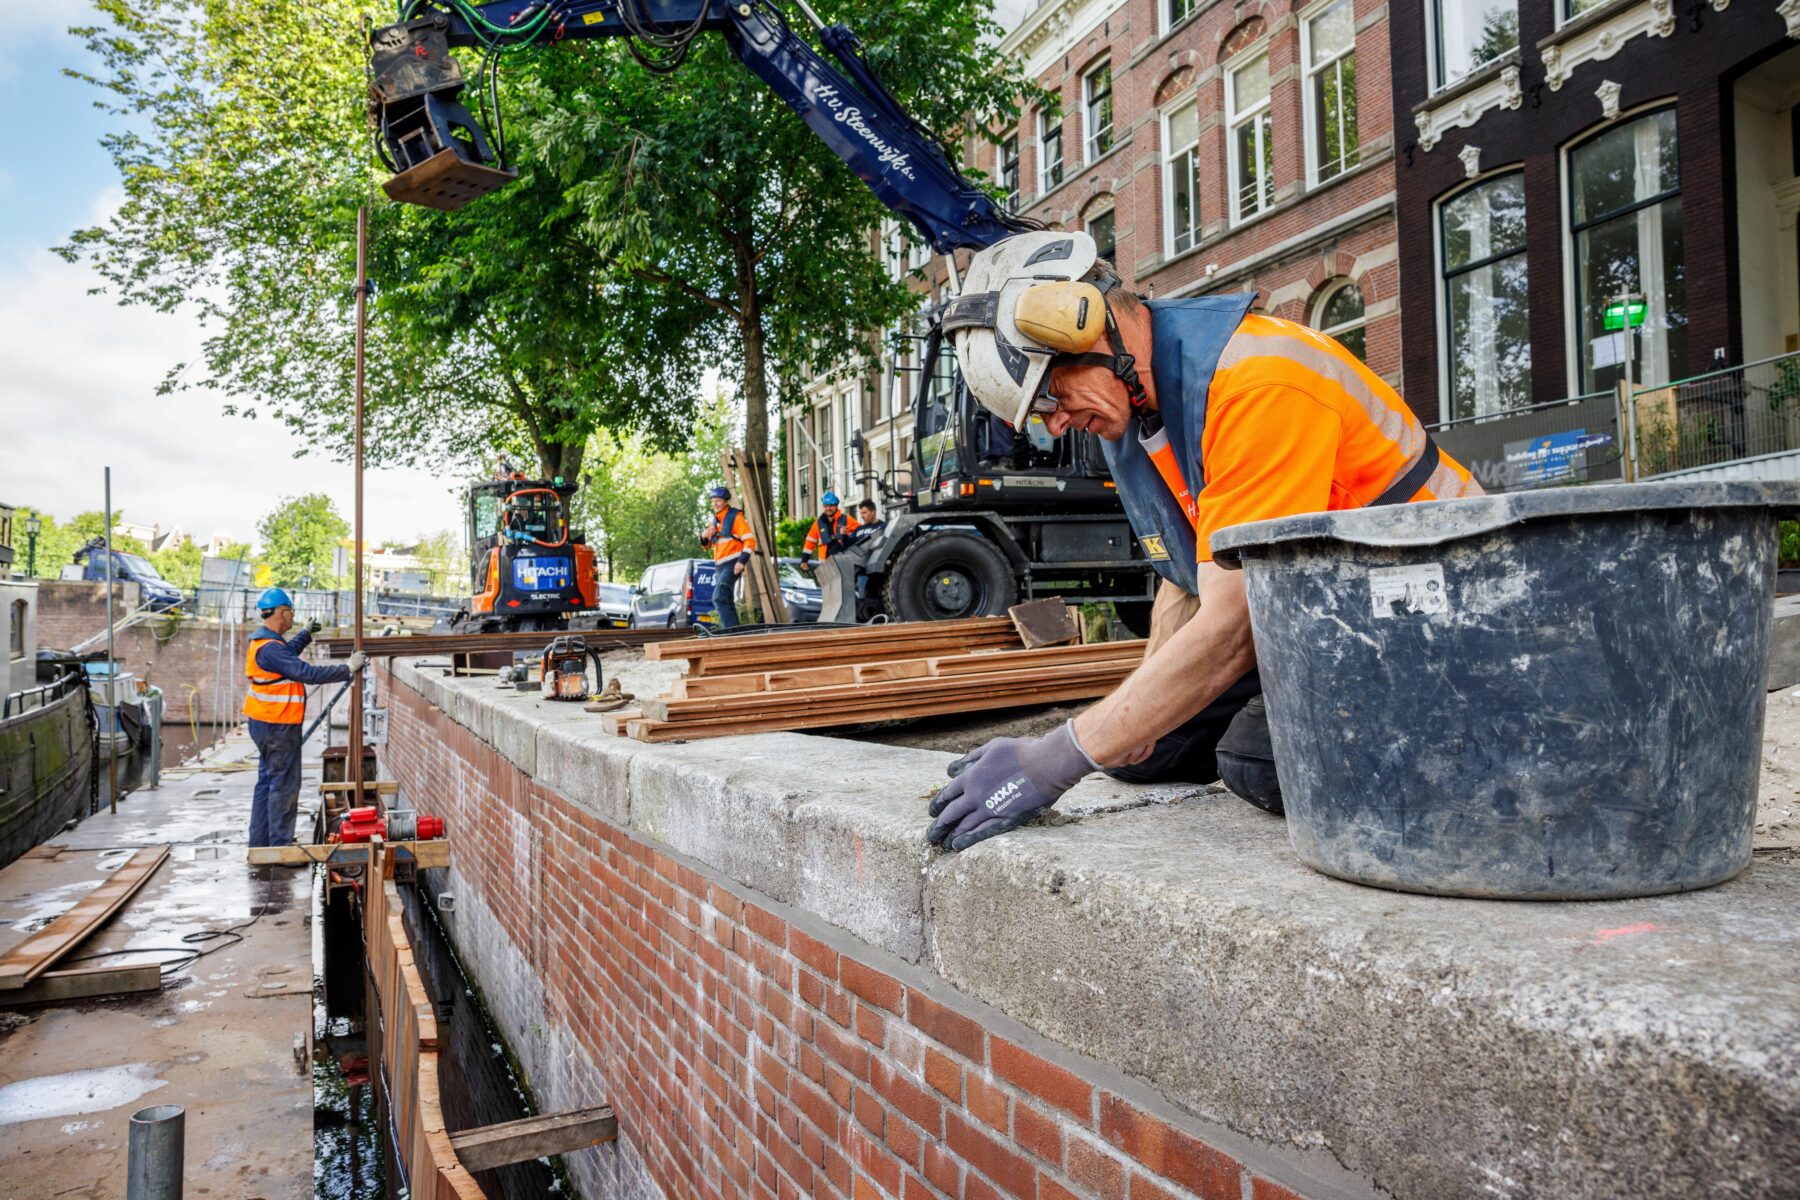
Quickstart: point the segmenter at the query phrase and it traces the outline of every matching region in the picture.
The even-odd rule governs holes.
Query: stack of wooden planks
[[[131,857],[63,913],[0,955],[0,1006],[12,1007],[128,992],[158,990],[161,985],[160,967],[157,963],[104,966],[58,971],[50,969],[112,918],[156,872],[170,854],[167,844],[138,848]]]
[[[603,716],[603,727],[649,742],[852,725],[917,717],[1093,699],[1109,693],[1142,661],[1143,641],[1023,648],[1013,621],[1005,617],[680,640],[645,647],[647,659],[686,661],[688,672],[664,695],[633,710]]]

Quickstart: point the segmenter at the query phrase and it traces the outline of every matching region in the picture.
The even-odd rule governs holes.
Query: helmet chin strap
[[[1123,341],[1110,303],[1103,300],[1105,329],[1114,351],[1110,354],[1093,352],[1056,355],[1052,365],[1083,365],[1104,367],[1112,371],[1125,387],[1132,412],[1148,427],[1153,422],[1160,427],[1160,422],[1147,407],[1148,397],[1135,365],[1135,356],[1125,351]]]

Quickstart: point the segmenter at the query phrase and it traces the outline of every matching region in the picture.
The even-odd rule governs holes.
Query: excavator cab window
[[[483,544],[498,532],[501,497],[490,493],[481,492],[472,496],[470,516],[470,546]]]
[[[501,518],[507,536],[514,541],[533,541],[547,545],[561,545],[566,539],[561,498],[550,490],[545,488],[533,488],[516,492],[507,497]]]

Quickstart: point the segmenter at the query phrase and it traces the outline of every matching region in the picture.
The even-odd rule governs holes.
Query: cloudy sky
[[[348,516],[354,488],[349,465],[318,456],[294,457],[297,446],[282,426],[224,416],[217,397],[198,392],[159,397],[155,387],[172,365],[195,359],[202,333],[193,320],[124,307],[88,291],[102,282],[91,271],[63,263],[49,249],[116,206],[120,195],[113,166],[98,144],[106,117],[92,107],[93,88],[59,73],[84,62],[82,47],[65,29],[88,20],[87,0],[0,1],[9,12],[0,27],[0,123],[10,146],[0,162],[0,439],[0,502],[39,507],[61,518],[102,506],[102,467],[112,466],[114,502],[134,523],[177,525],[202,539],[218,532],[249,540],[258,517],[288,495],[325,490]],[[369,539],[409,540],[422,532],[460,527],[454,483],[420,470],[369,471],[364,483]]]

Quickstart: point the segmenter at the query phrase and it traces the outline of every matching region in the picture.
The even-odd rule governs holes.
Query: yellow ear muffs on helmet
[[[1032,285],[1019,296],[1014,309],[1014,322],[1020,331],[1044,346],[1062,353],[1083,353],[1092,348],[1105,328],[1105,304],[1101,290],[1090,283],[1073,279]]]

